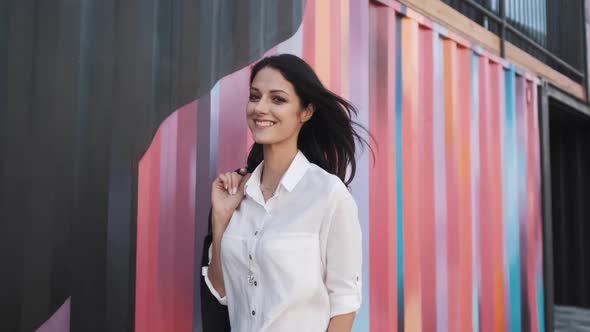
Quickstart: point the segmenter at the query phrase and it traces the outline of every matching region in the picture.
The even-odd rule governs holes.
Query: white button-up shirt
[[[207,267],[203,267],[202,273],[211,292],[221,303],[227,305],[232,331],[243,332],[268,331],[326,332],[331,317],[357,311],[361,303],[361,262],[362,258],[361,235],[356,203],[347,188],[338,177],[329,173],[312,163],[299,151],[283,177],[273,197],[265,202],[260,187],[262,164],[257,167],[245,186],[246,195],[232,217],[221,241],[221,257],[226,296],[222,298],[212,286],[207,276]]]

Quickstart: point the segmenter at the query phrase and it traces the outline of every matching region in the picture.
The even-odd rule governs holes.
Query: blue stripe
[[[471,105],[471,156],[472,196],[472,253],[473,258],[472,271],[473,282],[472,305],[472,313],[473,321],[472,331],[479,331],[479,272],[480,264],[478,264],[480,255],[479,248],[479,194],[479,181],[480,177],[479,164],[479,106],[480,101],[479,90],[479,58],[478,54],[474,52],[471,59],[471,94],[472,98]]]
[[[398,296],[397,300],[398,304],[398,331],[402,332],[404,325],[404,257],[403,216],[403,163],[402,124],[402,108],[403,92],[402,65],[401,56],[402,52],[401,41],[401,19],[398,15],[396,18],[396,94],[396,168],[397,212],[397,264]]]
[[[515,72],[512,67],[505,72],[505,91],[506,91],[504,144],[503,159],[503,176],[504,206],[503,211],[504,219],[505,241],[505,256],[508,266],[509,316],[509,324],[511,332],[516,332],[521,331],[521,302],[519,240],[519,223],[518,218],[519,214],[518,197],[518,165],[516,125],[515,98]]]
[[[440,34],[434,37],[434,88],[435,112],[433,116],[434,129],[433,141],[435,161],[434,174],[435,184],[435,202],[436,224],[435,228],[436,254],[436,298],[437,304],[436,311],[437,331],[444,332],[448,332],[448,273],[447,244],[447,215],[446,186],[446,158],[445,125],[444,63],[443,42]]]

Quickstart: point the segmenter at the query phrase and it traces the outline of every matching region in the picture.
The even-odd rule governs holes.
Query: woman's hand
[[[213,182],[212,186],[211,201],[212,201],[213,227],[224,231],[233,213],[240,203],[244,196],[244,186],[250,176],[247,172],[245,167],[236,172],[231,172],[220,174]]]
[[[234,172],[221,174],[213,181],[211,194],[212,206],[212,253],[207,274],[213,286],[221,297],[225,297],[225,289],[221,264],[221,239],[234,211],[238,206],[244,196],[244,186],[250,176],[244,167],[238,172]]]

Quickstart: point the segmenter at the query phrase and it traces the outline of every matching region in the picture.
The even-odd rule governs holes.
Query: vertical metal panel
[[[542,331],[544,312],[538,308],[544,304],[541,273],[540,204],[534,202],[539,196],[539,169],[535,169],[538,127],[534,125],[538,106],[530,102],[527,91],[537,85],[534,79],[473,46],[465,44],[460,38],[393,1],[387,5],[372,3],[364,9],[354,2],[339,3],[336,12],[328,13],[317,0],[308,3],[303,25],[296,36],[271,50],[268,55],[285,50],[302,55],[317,71],[330,88],[351,98],[365,117],[369,128],[378,141],[376,164],[360,164],[367,177],[356,178],[353,192],[361,208],[369,212],[360,218],[367,239],[364,283],[363,306],[355,324],[355,331],[437,330],[442,331],[474,330],[495,331],[530,326],[532,331]],[[229,94],[245,85],[244,72],[239,71],[223,79],[203,104],[211,104],[210,112],[219,114],[219,128],[236,128],[238,134],[220,130],[214,140],[227,142],[247,136],[235,116],[241,94]],[[152,171],[147,168],[150,150],[142,164],[140,185],[147,188]],[[239,162],[240,156],[222,158],[218,147],[212,147],[226,166]],[[335,47],[345,51],[325,53],[327,48]],[[321,19],[326,15],[340,15],[327,21]],[[365,77],[357,68],[367,68]],[[369,42],[361,42],[365,32]],[[218,103],[213,96],[224,96]],[[368,95],[361,93],[364,85]]]

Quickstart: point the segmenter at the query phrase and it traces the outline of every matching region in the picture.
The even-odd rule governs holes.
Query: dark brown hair
[[[314,114],[302,127],[298,137],[298,147],[309,161],[317,165],[328,172],[337,176],[348,186],[355,176],[356,170],[355,154],[357,146],[357,142],[372,149],[365,139],[356,130],[367,130],[352,119],[352,114],[356,116],[358,112],[352,104],[325,88],[311,67],[303,60],[295,55],[287,54],[282,54],[264,58],[253,66],[250,78],[250,85],[261,68],[270,67],[278,70],[286,80],[292,84],[301,102],[302,107],[307,107],[310,103],[314,108]],[[264,158],[262,144],[254,143],[249,154],[247,164],[248,171],[252,172]],[[348,164],[351,168],[349,178],[345,179]]]

